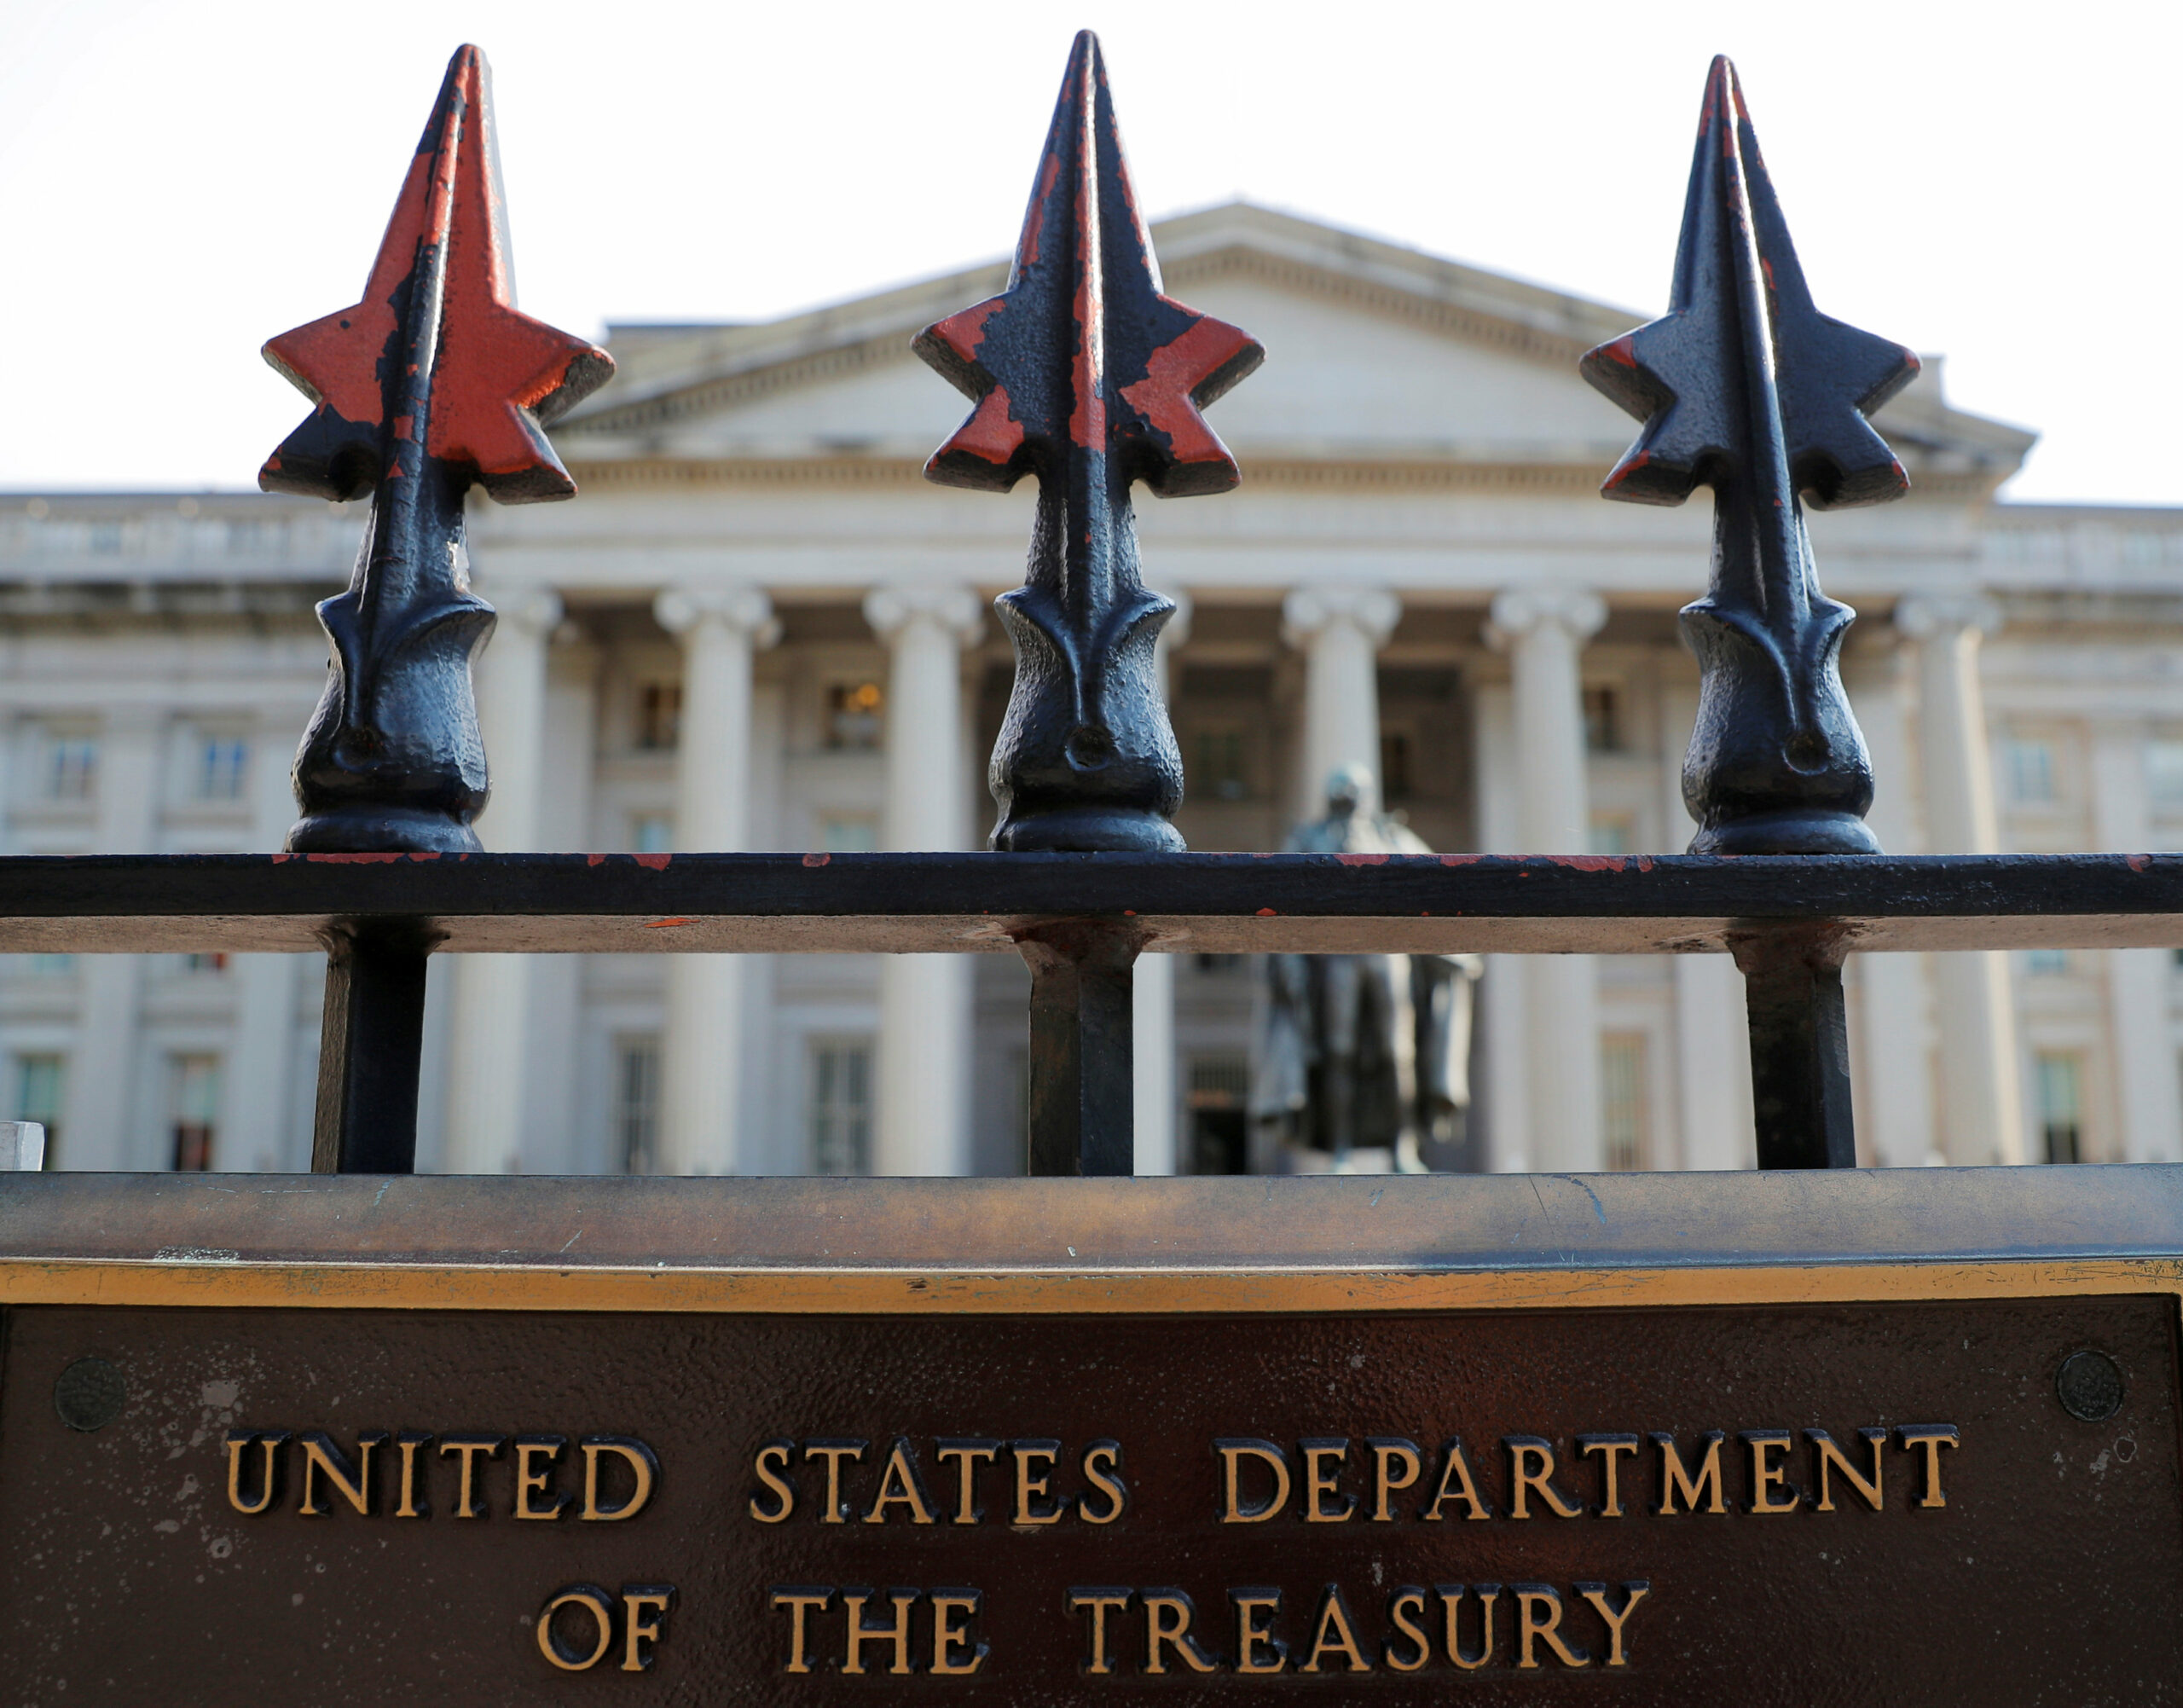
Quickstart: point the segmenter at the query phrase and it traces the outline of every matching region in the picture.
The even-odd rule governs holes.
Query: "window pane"
[[[871,1131],[871,1051],[868,1041],[815,1039],[809,1047],[809,1138],[814,1172],[831,1176],[862,1175],[870,1172]]]
[[[1641,1036],[1607,1036],[1601,1040],[1601,1108],[1606,1167],[1613,1171],[1637,1171],[1647,1167],[1645,1039]]]
[[[221,1091],[220,1060],[217,1056],[191,1054],[171,1057],[170,1068],[172,1153],[171,1166],[178,1172],[205,1172],[211,1167],[216,1141]]]
[[[657,1164],[657,1109],[661,1074],[661,1048],[656,1036],[642,1035],[618,1040],[614,1123],[615,1157],[622,1172],[634,1175],[651,1173]]]
[[[878,683],[869,681],[833,684],[828,688],[824,738],[825,745],[833,749],[875,750],[882,744],[883,694]]]
[[[57,1053],[24,1054],[16,1058],[14,1109],[14,1119],[40,1123],[46,1129],[45,1168],[51,1169],[55,1164],[65,1094],[65,1060]]]
[[[2082,1159],[2082,1058],[2074,1053],[2041,1051],[2035,1057],[2035,1073],[2047,1160],[2054,1163],[2075,1163]]]

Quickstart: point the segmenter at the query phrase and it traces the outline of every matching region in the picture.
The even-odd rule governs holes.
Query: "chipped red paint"
[[[404,851],[389,852],[313,852],[305,854],[303,858],[313,862],[333,864],[385,864],[397,862],[404,858]]]
[[[1549,855],[1541,857],[1550,864],[1578,871],[1593,872],[1605,871],[1621,872],[1626,869],[1628,862],[1624,857],[1596,855]]]
[[[674,856],[669,853],[637,853],[633,857],[637,865],[648,870],[657,871],[668,869]]]
[[[1278,917],[1276,910],[1270,907],[1264,907],[1257,910],[1256,917],[1264,918],[1271,918]]]
[[[802,865],[808,868],[817,868],[825,866],[830,863],[831,856],[825,853],[807,853],[802,857]]]
[[[1375,866],[1386,865],[1391,857],[1387,853],[1339,853],[1335,857],[1340,864],[1348,866]]]
[[[273,339],[263,349],[268,361],[316,402],[321,428],[339,422],[364,437],[385,421],[397,442],[409,442],[418,413],[426,418],[426,448],[432,457],[472,472],[502,498],[563,497],[575,489],[541,428],[611,375],[612,360],[587,340],[562,333],[514,309],[490,110],[489,75],[479,49],[466,45],[455,55],[417,153],[414,156],[359,303]],[[286,489],[315,489],[335,477],[326,458],[295,456],[286,443],[261,470],[261,483]],[[420,362],[387,360],[404,337],[432,363],[425,408],[390,408],[390,390],[408,397]],[[420,341],[402,322],[397,304],[437,304],[437,320]]]
[[[692,923],[692,920],[686,917],[670,917],[647,922],[646,929],[661,929],[683,927]]]
[[[1473,865],[1487,857],[1474,854],[1447,854],[1435,856],[1442,866],[1451,867],[1459,867]]]
[[[587,855],[587,866],[594,867],[605,863],[609,857],[603,854],[594,853]]]
[[[2150,863],[2150,857],[2144,854],[2135,854],[2128,857],[2126,863],[2133,872],[2143,872]]]
[[[408,856],[412,861],[432,861],[440,858],[439,851],[435,850],[411,851]]]

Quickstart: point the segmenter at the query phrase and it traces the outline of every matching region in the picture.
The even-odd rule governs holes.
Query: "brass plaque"
[[[16,1305],[7,1311],[0,1406],[0,1670],[9,1700],[49,1704],[937,1703],[1076,1705],[1111,1700],[1701,1704],[2163,1703],[2183,1699],[2183,1477],[2173,1292],[1593,1306],[1577,1277],[1556,1308],[942,1314]]]

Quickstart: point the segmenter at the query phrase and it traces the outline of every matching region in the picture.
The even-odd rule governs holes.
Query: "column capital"
[[[1494,596],[1485,632],[1488,644],[1498,651],[1506,651],[1512,641],[1547,626],[1560,629],[1572,644],[1580,644],[1603,627],[1608,611],[1605,600],[1591,591],[1579,588],[1521,587],[1505,588]]]
[[[498,620],[497,628],[515,631],[530,639],[541,639],[551,634],[563,619],[565,606],[559,594],[548,587],[536,584],[511,586],[504,590],[490,590],[489,596]]]
[[[957,582],[878,586],[869,591],[862,606],[866,621],[882,639],[889,640],[916,620],[928,620],[954,637],[959,646],[967,646],[977,642],[983,631],[983,606],[974,589]]]
[[[770,647],[780,638],[781,628],[767,595],[761,589],[738,584],[703,584],[670,587],[657,595],[652,609],[657,621],[669,632],[680,636],[704,623],[717,623],[741,631],[756,648]]]
[[[1375,649],[1385,643],[1401,616],[1400,599],[1384,588],[1332,583],[1317,583],[1301,586],[1289,592],[1283,604],[1283,638],[1287,646],[1300,650],[1335,622],[1346,622],[1368,638]]]
[[[1973,590],[1914,593],[1897,601],[1892,618],[1896,629],[1918,640],[1952,636],[1969,630],[1983,634],[1997,632],[2005,620],[2000,603],[1983,593]]]

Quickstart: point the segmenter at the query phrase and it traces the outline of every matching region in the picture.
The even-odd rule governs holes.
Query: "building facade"
[[[1337,763],[1368,764],[1417,833],[1442,850],[1619,854],[1680,851],[1691,834],[1678,784],[1698,688],[1675,612],[1704,588],[1710,516],[1602,503],[1595,490],[1631,425],[1578,377],[1577,356],[1644,317],[1240,204],[1157,227],[1170,291],[1259,337],[1268,362],[1212,412],[1245,474],[1231,495],[1140,506],[1146,581],[1182,605],[1162,646],[1190,793],[1178,822],[1196,849],[1277,848]],[[472,509],[472,574],[501,616],[477,676],[495,792],[479,830],[495,849],[871,849],[981,847],[992,811],[980,779],[1007,697],[1012,660],[988,603],[1019,579],[1033,502],[930,486],[919,471],[963,406],[908,350],[915,330],[999,288],[997,264],[772,323],[613,328],[620,376],[555,434],[582,494],[570,505]],[[1013,1172],[1020,1144],[1025,973],[1011,957],[450,957],[433,970],[420,1166],[466,1172]],[[2031,436],[1950,408],[1936,364],[1878,418],[1914,480],[1902,503],[1812,519],[1826,588],[1858,609],[1843,669],[1879,778],[1873,825],[1891,852],[2183,848],[2183,510],[2007,505],[1995,499]],[[292,819],[287,768],[324,675],[312,604],[345,580],[362,512],[242,493],[0,495],[0,708],[7,852],[270,850]],[[1859,957],[1849,967],[1860,1150],[1879,1164],[2183,1157],[2179,967],[2166,950]],[[8,957],[0,970],[0,1064],[11,1115],[48,1121],[59,1167],[287,1170],[307,1167],[321,975],[300,957]],[[1725,957],[1497,958],[1486,970],[1478,1056],[1479,1161],[1495,1169],[1748,1167],[1752,1149],[1739,976]],[[1253,966],[1177,946],[1139,963],[1139,1170],[1239,1167],[1257,987]]]

